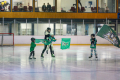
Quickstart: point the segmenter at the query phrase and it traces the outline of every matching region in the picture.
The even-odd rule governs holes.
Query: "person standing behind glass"
[[[47,7],[48,12],[52,11],[51,10],[51,6],[48,2]]]
[[[106,10],[106,14],[107,13],[109,12],[109,8],[107,6],[105,10]]]
[[[46,10],[46,7],[45,2],[42,7],[42,9],[45,13]]]
[[[78,6],[79,8],[79,3],[82,8],[81,0],[78,0]],[[77,7],[76,4],[74,4],[72,5]],[[75,0],[75,1],[76,1],[77,0]]]
[[[78,4],[80,4],[81,6],[82,7],[81,0],[78,0]]]
[[[23,9],[22,4],[21,2],[20,5],[18,7],[21,12]]]
[[[3,5],[1,5],[1,11],[4,11],[5,9]]]
[[[9,5],[10,6],[9,2],[8,4],[7,1],[4,1],[5,5],[4,3],[5,11],[9,11],[10,9]]]
[[[4,1],[4,6],[7,6],[8,5],[7,1]]]

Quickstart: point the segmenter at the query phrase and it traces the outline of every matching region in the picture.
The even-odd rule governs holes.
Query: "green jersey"
[[[95,49],[96,49],[96,44],[97,42],[96,37],[94,41],[91,40],[93,39],[90,39],[91,43],[90,48]]]
[[[30,48],[30,52],[33,51],[34,51],[34,49],[36,46],[37,45],[33,42],[31,42]]]

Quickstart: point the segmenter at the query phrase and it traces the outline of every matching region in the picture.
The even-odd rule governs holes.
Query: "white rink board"
[[[7,45],[5,44],[9,45],[13,45],[13,36],[3,36],[3,46],[4,44]],[[2,36],[0,36],[0,46],[2,42]]]
[[[61,38],[71,38],[71,44],[90,44],[90,36],[55,36],[56,39],[59,39],[55,42],[52,43],[55,44],[61,44]],[[31,40],[29,40],[33,37],[37,39],[44,39],[44,36],[14,36],[14,41],[15,43],[13,44],[30,44]],[[104,39],[97,36],[96,39],[97,37],[97,44],[112,44],[110,42]],[[38,43],[41,44],[43,43]]]

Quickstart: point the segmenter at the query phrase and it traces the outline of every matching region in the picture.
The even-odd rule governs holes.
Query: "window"
[[[32,24],[34,23],[30,22],[29,23],[29,19],[14,19],[12,25],[11,24],[12,28],[12,33],[14,33],[14,35],[33,35],[32,32],[33,31]]]
[[[55,30],[55,35],[66,35],[67,31],[67,24],[63,23],[62,24],[58,23],[57,23],[56,23],[55,27],[56,25]]]
[[[4,27],[3,24],[0,24],[0,27],[1,31],[0,32],[3,33],[9,33],[9,23],[4,23]]]
[[[90,13],[96,13],[97,12],[97,8],[96,4],[97,0],[78,0],[78,12],[83,13],[83,12]]]
[[[76,0],[57,0],[57,12],[76,12],[77,11],[76,8]]]
[[[108,20],[102,19],[100,19],[96,21],[97,23],[96,28],[96,32],[97,32],[101,29],[104,24],[109,26],[110,27],[115,31],[116,31],[116,20],[112,19],[113,20],[107,19]]]
[[[59,21],[61,23],[56,23],[55,26],[55,35],[77,35],[77,27],[76,23],[73,23],[73,20],[69,19],[63,19]]]
[[[2,33],[10,33],[10,27],[9,27],[12,22],[13,21],[8,21],[7,19],[3,18],[2,19],[2,24],[1,22],[0,26],[2,30]],[[4,21],[3,22],[3,20],[4,20]]]
[[[62,31],[61,29],[61,35],[72,35],[71,30],[72,29],[71,26],[72,28],[71,24],[71,20],[69,19],[62,19],[61,22],[62,25],[61,26]]]
[[[93,20],[89,19],[91,20],[87,19],[89,20],[84,20],[85,22],[84,27],[85,25],[84,29],[85,27],[85,30],[84,34],[87,35],[95,34],[96,33],[95,29],[96,30],[95,26],[96,24],[96,20]]]
[[[33,0],[11,0],[13,1],[12,4],[13,4],[12,7],[12,11],[21,12],[32,12],[33,10]]]
[[[83,24],[83,20],[81,20],[75,24],[77,24],[77,35],[81,36],[85,35],[85,28]]]
[[[26,23],[28,24],[24,23],[20,23],[20,27],[21,35],[32,35],[32,27],[31,23]]]
[[[34,35],[42,35],[42,37],[49,26],[51,29],[51,33],[54,34],[54,24],[53,22],[52,24],[50,19],[37,19],[37,23],[34,23]]]
[[[20,35],[20,23],[15,23],[15,25],[13,21],[12,26],[12,33],[14,33],[14,35]]]
[[[73,35],[77,35],[77,25],[76,20],[72,20],[71,23],[72,21],[71,25],[72,24],[71,28],[72,26],[71,30],[72,28],[71,33]]]
[[[26,28],[26,23],[15,23],[15,28],[13,23],[12,25],[12,31],[14,34],[15,35],[32,35],[32,27],[31,23],[27,23],[27,27]]]
[[[102,13],[115,13],[116,11],[116,0],[99,0],[99,4],[98,7],[99,5],[98,9],[99,11],[97,12]]]
[[[0,33],[12,33],[12,29],[13,19],[4,18],[0,18]]]
[[[57,22],[55,25],[55,35],[78,35],[82,36],[86,35],[90,35],[94,33],[95,34],[96,30],[95,32],[96,28],[95,26],[96,24],[96,20],[90,20],[92,19],[89,20],[85,19],[87,20],[77,19],[71,19],[73,20],[69,19],[63,19],[59,22],[61,22],[61,24]]]
[[[35,11],[38,12],[55,12],[55,0],[35,0]]]
[[[11,8],[10,10],[10,4],[11,6],[10,1],[11,0],[0,0],[0,5],[1,3],[0,7],[0,11],[3,12],[10,12]]]
[[[45,32],[45,29],[46,31],[49,26],[50,26],[51,30],[51,33],[54,34],[53,30],[54,32],[54,29],[53,25],[55,24],[52,23],[48,24],[50,23],[40,23],[38,24],[34,24],[35,28],[34,26],[34,35],[42,35],[43,36]],[[37,25],[38,25],[38,26],[37,27]],[[43,28],[43,26],[44,26],[44,27]]]

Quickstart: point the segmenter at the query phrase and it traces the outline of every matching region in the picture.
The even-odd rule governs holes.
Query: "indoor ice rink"
[[[120,0],[0,0],[0,75],[0,80],[120,80],[120,39],[119,41],[120,35]]]
[[[35,50],[36,56],[36,60],[30,60],[28,59],[29,53],[29,47],[27,46],[17,46],[13,47],[4,47],[0,49],[0,66],[1,74],[0,78],[4,80],[75,80],[73,79],[80,80],[107,80],[105,79],[112,80],[119,80],[120,78],[120,72],[119,74],[120,68],[120,53],[119,55],[120,50],[119,49],[112,46],[98,46],[97,48],[98,56],[98,60],[96,60],[94,56],[93,56],[92,60],[88,58],[90,54],[90,50],[89,46],[70,46],[72,47],[68,50],[60,50],[60,47],[58,46],[54,46],[55,50],[55,58],[52,58],[50,54],[44,54],[44,58],[42,58],[40,57],[41,51],[43,48],[43,46],[37,46]]]

